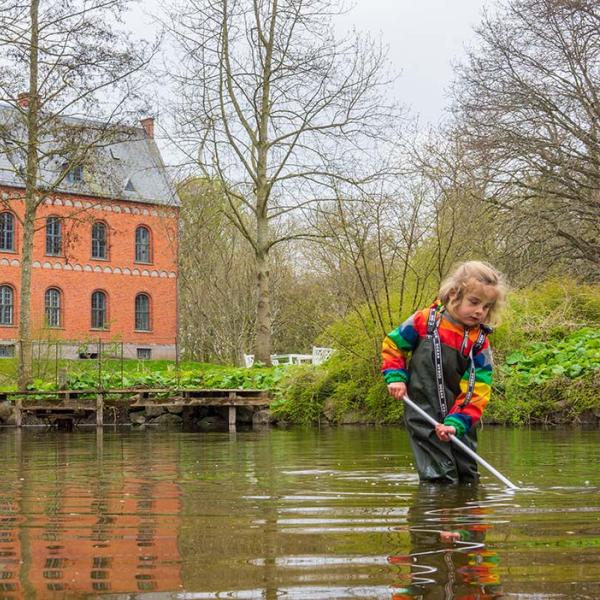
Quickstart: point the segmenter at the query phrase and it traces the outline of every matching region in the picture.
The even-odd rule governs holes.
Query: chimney
[[[20,108],[25,109],[25,110],[29,108],[30,99],[29,92],[22,92],[18,94],[17,99],[17,103]]]
[[[146,133],[146,136],[150,139],[154,139],[154,117],[149,117],[142,119],[140,122]]]

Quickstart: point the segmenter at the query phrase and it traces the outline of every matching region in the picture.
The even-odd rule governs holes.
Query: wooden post
[[[15,423],[16,427],[20,428],[22,425],[22,399],[20,396],[16,398],[15,403]]]
[[[229,400],[232,402],[229,406],[229,432],[236,432],[236,407],[234,403],[235,402],[236,394],[235,392],[229,392]]]
[[[103,427],[103,393],[101,392],[96,394],[96,427]]]
[[[229,431],[231,432],[235,432],[236,430],[236,406],[234,405],[230,405],[229,408]]]

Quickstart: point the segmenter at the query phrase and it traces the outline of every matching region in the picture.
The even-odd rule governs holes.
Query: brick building
[[[47,197],[37,212],[32,275],[32,332],[34,341],[61,341],[61,356],[76,358],[86,347],[93,350],[96,343],[123,342],[123,356],[133,358],[175,358],[176,348],[177,314],[177,258],[178,199],[168,180],[165,167],[154,139],[153,119],[144,119],[139,128],[128,134],[126,139],[112,142],[94,151],[93,166],[74,166],[56,190]],[[5,150],[0,155],[0,356],[15,355],[18,344],[22,227],[24,183],[14,161]]]

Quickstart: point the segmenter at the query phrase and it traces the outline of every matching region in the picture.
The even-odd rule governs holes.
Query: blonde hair
[[[503,274],[486,262],[478,261],[467,261],[457,265],[451,274],[442,281],[438,294],[439,299],[444,305],[453,304],[459,304],[474,282],[487,286],[493,286],[497,292],[497,298],[487,315],[486,324],[496,324],[498,320],[498,314],[505,300],[507,287]]]

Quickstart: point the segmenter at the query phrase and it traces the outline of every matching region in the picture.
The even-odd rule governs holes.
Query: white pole
[[[519,488],[477,454],[454,435],[450,435],[450,440],[463,451],[489,471],[511,489],[519,489]],[[438,423],[437,421],[416,404],[406,395],[403,398],[404,402],[418,413],[435,427]]]

